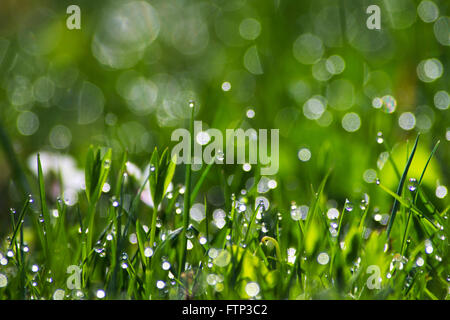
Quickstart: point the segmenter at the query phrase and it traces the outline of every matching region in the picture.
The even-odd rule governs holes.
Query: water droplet
[[[104,249],[100,241],[98,241],[94,247],[94,251],[99,254],[101,254],[104,250]]]
[[[317,258],[318,263],[322,265],[326,265],[329,261],[329,255],[325,252],[323,252],[319,254]]]
[[[418,257],[416,261],[416,265],[419,267],[423,266],[424,264],[424,259],[422,257]]]
[[[195,106],[195,101],[193,100],[189,100],[189,106],[190,108],[194,108]]]
[[[165,270],[169,270],[171,266],[171,265],[168,261],[164,261],[162,264],[162,269]]]
[[[384,141],[383,133],[381,131],[377,133],[377,137],[376,140],[378,144],[382,144]]]
[[[340,213],[339,212],[336,208],[331,208],[327,211],[327,215],[328,219],[333,220],[338,218]]]
[[[412,192],[416,191],[417,187],[418,184],[416,179],[414,178],[410,178],[409,180],[408,189]]]
[[[150,167],[150,171],[153,172],[155,172],[156,168],[155,166],[151,165]]]
[[[239,213],[246,211],[246,205],[242,203],[238,203],[237,208],[238,212],[241,212]]]
[[[345,209],[348,213],[349,212],[353,211],[353,205],[347,198],[345,205]]]
[[[361,210],[366,210],[367,206],[367,204],[366,200],[362,199],[364,200],[361,200],[360,207]]]
[[[260,292],[260,288],[258,284],[259,283],[254,282],[250,282],[246,284],[245,290],[248,296],[252,297],[256,296]]]
[[[425,239],[425,251],[427,254],[431,254],[434,250],[432,244],[432,242],[431,241],[427,239],[426,241]]]
[[[223,151],[222,151],[219,149],[216,154],[216,158],[217,160],[222,161],[224,160],[224,155]]]
[[[206,280],[209,285],[214,286],[215,286],[217,282],[216,275],[214,274],[208,274]]]
[[[157,288],[159,289],[163,289],[166,285],[166,283],[164,281],[160,280],[159,279],[156,283]]]
[[[97,290],[96,294],[97,298],[101,299],[105,298],[106,294],[105,291],[100,289],[101,290]]]
[[[65,291],[62,289],[56,289],[53,294],[53,300],[64,300],[65,295]]]
[[[104,161],[104,168],[110,168],[111,164],[111,161],[107,159],[107,160]]]
[[[13,208],[10,208],[10,214],[14,215],[16,212],[17,211]]]
[[[147,258],[152,256],[153,254],[153,249],[149,247],[146,247],[144,251],[145,258],[146,256]]]
[[[194,237],[194,229],[192,225],[190,225],[186,231],[186,238],[191,239]]]
[[[376,180],[376,184],[379,185],[380,185],[380,180],[378,177]]]

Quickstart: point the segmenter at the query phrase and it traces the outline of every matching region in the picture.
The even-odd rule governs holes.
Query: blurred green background
[[[312,184],[316,187],[330,167],[334,171],[325,190],[330,207],[342,206],[346,198],[358,202],[369,194],[377,212],[388,213],[393,201],[376,188],[375,177],[394,190],[397,181],[378,133],[393,147],[393,156],[400,169],[405,165],[407,153],[418,132],[422,133],[420,146],[410,172],[411,177],[418,177],[434,144],[439,139],[441,144],[425,177],[424,187],[441,210],[448,203],[450,119],[449,114],[450,2],[446,0],[423,1],[403,0],[368,1],[290,0],[121,1],[1,0],[0,5],[0,118],[3,146],[9,141],[31,184],[35,183],[33,168],[37,151],[42,153],[44,168],[49,174],[53,164],[59,160],[65,188],[76,192],[81,188],[85,155],[90,144],[113,147],[114,160],[120,159],[122,152],[128,149],[130,161],[142,168],[147,164],[154,147],[174,146],[169,137],[174,129],[185,126],[188,115],[188,100],[195,99],[197,108],[196,119],[204,121],[204,126],[223,130],[237,126],[259,129],[280,129],[280,170],[275,179],[278,192],[269,198],[274,210],[288,210],[292,200],[298,204],[309,203]],[[23,194],[8,153],[3,147],[0,157],[0,222],[8,216],[8,209],[23,202]],[[66,27],[67,7],[74,4],[81,7],[81,30],[70,30]],[[367,7],[374,4],[381,8],[381,30],[370,30],[366,27]],[[204,193],[214,194],[220,184],[220,169],[208,177]],[[255,172],[254,167],[251,172],[244,172],[236,187],[242,189]],[[225,166],[225,174],[233,174],[238,166]],[[177,171],[176,182],[183,182],[182,171]],[[59,191],[56,185],[51,196],[56,197]],[[0,232],[6,232],[7,225],[2,223]],[[212,205],[221,206],[211,195]]]

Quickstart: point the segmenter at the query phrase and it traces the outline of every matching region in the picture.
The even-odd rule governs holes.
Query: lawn
[[[33,299],[176,299],[270,299],[374,299],[445,300],[450,298],[449,233],[450,50],[450,4],[447,0],[302,1],[286,0],[264,1],[241,0],[149,1],[1,1],[0,8],[0,300]]]

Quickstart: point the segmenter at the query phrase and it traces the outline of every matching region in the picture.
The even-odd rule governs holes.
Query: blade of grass
[[[191,200],[190,198],[191,203],[194,202],[197,195],[201,187],[209,172],[214,164],[214,161],[213,161],[209,164],[208,164],[204,171],[203,170],[202,174],[194,187],[191,194]]]
[[[43,232],[44,239],[44,243],[47,253],[51,252],[51,246],[53,242],[50,217],[46,201],[46,196],[44,180],[42,168],[40,159],[40,155],[38,153],[37,158],[38,176],[39,190],[41,210],[41,213],[44,220],[43,224],[44,228],[44,234]],[[51,254],[47,258],[52,260]],[[50,263],[51,265],[51,260]]]
[[[421,134],[418,134],[413,147],[400,180],[397,190],[397,195],[400,197],[402,193],[403,187],[405,181],[411,164],[417,147],[420,135]],[[387,229],[386,238],[386,240],[388,240],[392,229],[393,224],[395,220],[396,214],[400,204],[400,202],[395,198],[391,213],[390,218]]]
[[[186,234],[189,224],[189,220],[191,200],[191,169],[192,149],[194,145],[194,106],[192,102],[190,102],[191,112],[189,129],[190,135],[189,153],[187,155],[187,161],[185,165],[185,191],[184,195],[183,218],[183,229],[181,237],[181,252],[179,264],[178,269],[178,277],[181,278],[181,273],[185,267],[187,252],[187,239]]]
[[[16,223],[15,225],[12,236],[10,242],[9,248],[11,248],[12,245],[15,240],[17,233],[21,228],[25,214],[29,206],[31,200],[27,199],[21,211],[19,217],[17,225]]]
[[[422,172],[418,182],[417,187],[416,193],[414,197],[413,204],[416,205],[417,199],[419,192],[418,188],[419,189],[423,178],[427,168],[430,162],[440,143],[440,141],[438,141],[435,145],[430,154]],[[412,212],[413,211],[409,210],[408,216],[405,228],[401,249],[401,256],[405,255],[404,254],[405,247],[406,241],[408,235],[410,219],[411,219]]]
[[[437,227],[432,220],[420,211],[416,206],[411,203],[409,203],[404,199],[381,184],[378,185],[383,189],[383,190],[389,194],[397,201],[401,204],[406,207],[419,216],[425,219],[432,224],[435,229],[437,229]]]

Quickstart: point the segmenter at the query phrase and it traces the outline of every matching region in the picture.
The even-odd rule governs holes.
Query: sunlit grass
[[[421,185],[427,167],[438,145],[433,148],[418,183],[406,185],[406,177],[418,143],[417,138],[395,193],[378,181],[378,187],[392,197],[393,204],[388,227],[370,228],[368,211],[373,205],[369,196],[359,204],[347,201],[337,210],[338,215],[328,216],[325,189],[329,176],[334,174],[331,167],[319,183],[311,183],[312,195],[309,206],[298,208],[295,204],[269,203],[268,207],[259,195],[257,182],[245,191],[235,190],[223,179],[222,187],[230,197],[222,208],[225,215],[216,214],[203,197],[201,184],[220,166],[212,164],[205,167],[196,181],[192,181],[190,165],[176,166],[167,149],[160,156],[156,148],[149,162],[149,172],[142,185],[127,168],[128,156],[126,152],[118,163],[111,160],[111,150],[89,148],[85,165],[85,194],[75,206],[68,206],[61,198],[52,199],[47,196],[45,181],[39,155],[37,159],[38,177],[38,195],[27,198],[21,210],[10,215],[11,224],[10,235],[2,245],[0,273],[1,278],[0,299],[230,299],[252,298],[261,299],[443,299],[448,298],[448,207],[441,212],[431,203]],[[81,269],[79,288],[67,284],[72,275],[67,268],[73,264]],[[190,219],[191,206],[203,203],[205,219]],[[184,184],[170,188],[176,170],[185,171]],[[149,192],[153,203],[152,209],[141,202],[142,192]],[[112,191],[104,192],[107,180]],[[372,272],[375,267],[379,272],[374,279]],[[193,114],[189,125],[192,133]],[[144,191],[147,181],[151,187]],[[272,192],[276,200],[276,187]]]

